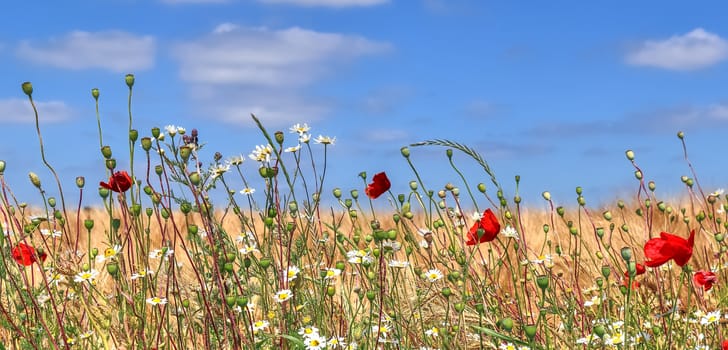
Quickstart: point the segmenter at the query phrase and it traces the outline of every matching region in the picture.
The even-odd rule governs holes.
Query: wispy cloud
[[[35,122],[33,109],[27,99],[16,98],[0,99],[0,123],[31,123]],[[39,112],[39,119],[43,122],[60,122],[70,119],[74,112],[68,105],[61,101],[34,101]]]
[[[715,34],[708,32],[701,28],[697,28],[683,35],[676,35],[664,40],[647,40],[626,55],[626,62],[633,65],[644,66],[649,66],[673,70],[693,70],[707,67],[718,63],[728,58],[728,41]]]
[[[258,0],[259,2],[269,4],[285,4],[308,7],[334,7],[338,8],[347,7],[359,7],[372,6],[384,4],[389,2],[389,0]]]
[[[26,41],[21,42],[16,51],[18,57],[25,59],[33,63],[67,69],[77,70],[90,69],[106,69],[115,72],[125,72],[142,70],[150,68],[154,65],[155,49],[155,39],[151,36],[139,36],[121,31],[88,32],[80,31],[73,31],[62,37],[53,38],[41,43]]]
[[[220,24],[210,35],[178,44],[173,49],[173,55],[180,64],[180,78],[190,83],[196,101],[205,108],[216,111],[221,120],[232,122],[249,119],[249,113],[257,112],[262,119],[268,118],[278,122],[301,121],[301,115],[307,115],[310,121],[321,117],[329,108],[328,103],[318,102],[305,93],[306,88],[335,72],[341,67],[361,57],[381,54],[391,49],[389,44],[370,40],[359,36],[318,32],[296,27],[279,30],[243,27],[228,23]]]

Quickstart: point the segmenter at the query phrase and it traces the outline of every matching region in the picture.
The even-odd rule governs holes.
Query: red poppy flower
[[[644,274],[646,271],[646,269],[644,265],[637,263],[636,266],[636,271],[635,276],[638,276]],[[627,269],[624,273],[625,278],[629,279],[629,272]]]
[[[132,181],[129,175],[126,171],[120,171],[113,174],[110,178],[108,183],[100,182],[100,186],[102,187],[119,193],[127,191],[132,185]]]
[[[717,277],[714,272],[699,271],[694,274],[693,279],[694,283],[698,285],[703,287],[704,291],[708,291],[712,288],[713,284],[717,282]]]
[[[500,230],[500,225],[495,215],[490,209],[486,209],[483,214],[480,220],[477,221],[470,229],[467,236],[468,240],[466,242],[467,245],[474,245],[485,242],[489,242],[495,239]]]
[[[385,192],[391,188],[391,184],[385,173],[386,172],[381,172],[373,176],[372,182],[366,187],[365,192],[368,197],[372,199],[375,199]]]
[[[632,285],[632,290],[637,290],[640,286],[641,285],[639,281],[633,280]],[[622,287],[623,286],[627,287],[628,285],[628,279],[623,279],[622,283]]]
[[[11,250],[12,258],[19,264],[25,266],[29,266],[36,262],[38,257],[43,263],[48,255],[44,252],[42,252],[38,255],[33,247],[21,242]]]
[[[665,232],[661,232],[659,238],[650,239],[644,246],[644,253],[647,259],[644,265],[651,267],[657,267],[662,265],[668,261],[673,259],[678,266],[684,266],[691,258],[693,251],[695,230],[692,230],[687,240],[681,237]]]
[[[724,340],[723,342],[722,340],[721,346],[721,350],[728,350],[728,340]]]

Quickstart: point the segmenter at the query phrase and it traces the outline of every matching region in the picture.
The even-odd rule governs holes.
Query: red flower
[[[20,241],[17,246],[12,249],[11,253],[14,260],[19,264],[25,266],[29,266],[36,262],[38,257],[42,261],[40,262],[44,262],[47,256],[46,252],[42,252],[37,256],[34,248]]]
[[[675,263],[682,267],[689,261],[693,252],[695,230],[692,230],[687,240],[681,237],[665,232],[661,232],[659,238],[650,239],[644,246],[644,253],[647,259],[644,265],[651,267],[657,267],[662,265],[673,258]]]
[[[646,271],[646,269],[644,265],[637,263],[636,266],[636,271],[635,276],[638,276],[644,274]],[[624,273],[625,278],[629,279],[629,272],[627,269]]]
[[[712,288],[713,284],[717,282],[717,277],[714,272],[699,271],[694,274],[693,278],[693,282],[698,285],[703,287],[704,291],[708,291]]]
[[[385,173],[386,172],[381,172],[373,176],[372,182],[366,187],[365,192],[368,197],[372,199],[376,199],[382,194],[390,189],[391,184]]]
[[[475,245],[480,243],[493,241],[500,231],[500,225],[495,215],[490,209],[486,209],[483,214],[483,215],[470,229],[467,236],[468,240],[466,242],[467,245]]]
[[[127,191],[132,185],[132,181],[129,175],[126,171],[120,171],[113,174],[110,178],[108,183],[100,182],[100,186],[102,187],[119,193]]]
[[[728,340],[724,340],[721,344],[721,350],[728,350]]]

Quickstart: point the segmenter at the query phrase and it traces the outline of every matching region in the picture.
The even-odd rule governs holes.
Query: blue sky
[[[127,121],[125,73],[136,74],[133,105],[134,126],[145,137],[152,126],[176,125],[199,129],[207,161],[216,150],[226,157],[248,153],[264,141],[248,115],[255,113],[270,130],[287,130],[293,123],[309,123],[312,135],[336,136],[336,143],[329,151],[328,188],[363,188],[358,172],[388,172],[395,193],[405,192],[414,176],[400,155],[400,146],[428,139],[448,139],[470,145],[483,155],[512,196],[514,175],[521,175],[521,196],[530,204],[541,205],[540,192],[549,189],[560,204],[575,203],[574,186],[583,186],[587,200],[593,205],[634,195],[637,184],[623,151],[633,148],[647,180],[655,180],[662,195],[681,194],[680,175],[690,175],[675,132],[685,130],[691,159],[707,192],[727,185],[723,158],[728,122],[728,26],[723,2],[711,2],[696,6],[658,1],[593,3],[589,2],[529,2],[461,0],[109,0],[60,2],[20,2],[4,7],[0,29],[0,118],[4,146],[0,155],[7,163],[6,180],[21,201],[36,202],[38,197],[27,178],[28,170],[39,173],[50,195],[55,195],[51,176],[41,164],[32,116],[20,86],[24,80],[34,84],[49,161],[60,171],[67,192],[72,193],[75,176],[85,176],[91,190],[104,177],[90,88],[99,87],[104,138],[124,167]],[[441,148],[412,148],[412,157],[432,189],[457,180]],[[455,154],[472,184],[488,180],[470,159]],[[244,165],[253,178],[257,165],[249,159]],[[295,135],[288,134],[288,146],[294,145]]]

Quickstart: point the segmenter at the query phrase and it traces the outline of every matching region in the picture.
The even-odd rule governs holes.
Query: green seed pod
[[[607,221],[611,221],[613,217],[611,212],[609,211],[605,211],[604,213],[603,211],[603,216]]]
[[[99,95],[100,95],[99,90],[98,88],[93,88],[91,91],[92,97],[96,100],[98,101]]]
[[[485,193],[486,191],[486,185],[483,183],[479,183],[477,186],[478,191],[482,193]]]
[[[632,249],[629,247],[623,247],[620,252],[620,253],[622,257],[625,262],[630,262],[632,258],[633,254],[632,253]]]
[[[0,160],[0,175],[3,174],[6,167],[6,162],[4,160]]]
[[[551,196],[550,192],[546,191],[544,191],[543,193],[542,191],[542,196],[546,201],[550,201],[551,200]]]
[[[683,131],[679,131],[677,134],[677,137],[681,140],[685,139],[684,138],[684,133]]]
[[[274,137],[276,141],[279,145],[282,145],[284,141],[284,133],[281,131],[277,131],[274,133]]]
[[[111,262],[106,265],[107,272],[114,277],[118,277],[119,267],[118,263],[116,262]]]
[[[113,171],[116,167],[116,163],[117,164],[115,159],[111,158],[106,160],[105,163],[106,168]]]
[[[36,174],[33,172],[29,172],[28,176],[29,176],[30,181],[35,187],[40,189],[41,187],[41,183],[40,179],[37,174]]]
[[[27,96],[31,97],[33,92],[33,87],[31,82],[23,82],[21,86],[23,91]]]
[[[125,77],[125,81],[127,86],[131,89],[133,86],[135,82],[135,78],[133,74],[127,74]]]
[[[333,190],[333,194],[335,198],[339,199],[341,197],[342,193],[342,192],[340,188],[336,188]]]
[[[402,147],[400,150],[403,157],[408,158],[410,155],[410,151],[408,147]]]
[[[547,275],[540,275],[536,277],[536,282],[538,287],[543,291],[548,288],[549,283],[549,279]]]
[[[609,266],[605,265],[601,267],[601,271],[602,275],[605,279],[608,279],[611,273],[611,270]]]
[[[271,264],[271,260],[268,258],[261,258],[259,262],[260,266],[265,269],[267,269]]]
[[[627,150],[625,153],[626,156],[628,160],[633,161],[635,157],[635,155],[633,151],[631,150]]]
[[[112,156],[112,152],[111,147],[107,145],[108,146],[103,146],[101,149],[102,156],[106,159],[110,159]]]
[[[500,328],[508,332],[510,332],[512,330],[514,323],[513,319],[511,318],[504,318],[499,321],[498,324]],[[482,304],[478,304],[481,305],[482,308]]]
[[[187,162],[188,161],[192,151],[191,147],[187,146],[183,146],[179,148],[179,154],[181,159],[185,162]]]
[[[142,137],[141,142],[142,147],[144,151],[149,152],[152,146],[152,142],[150,137]]]
[[[464,303],[460,302],[454,304],[454,308],[458,313],[462,313],[464,311],[465,305]]]
[[[88,219],[84,220],[84,226],[87,230],[91,230],[94,226],[94,221],[91,219]]]
[[[332,297],[336,294],[336,288],[333,286],[327,286],[327,290],[326,292],[327,296]]]
[[[366,296],[369,301],[373,301],[376,296],[375,292],[371,290],[370,290],[366,292]]]
[[[532,342],[534,340],[537,330],[537,326],[535,325],[526,325],[524,328],[524,332],[526,336],[529,340],[529,342]]]
[[[235,306],[237,301],[237,297],[233,295],[229,295],[225,297],[226,306],[231,307]]]
[[[561,217],[563,217],[565,213],[565,209],[562,207],[560,206],[556,208],[557,214]]]

